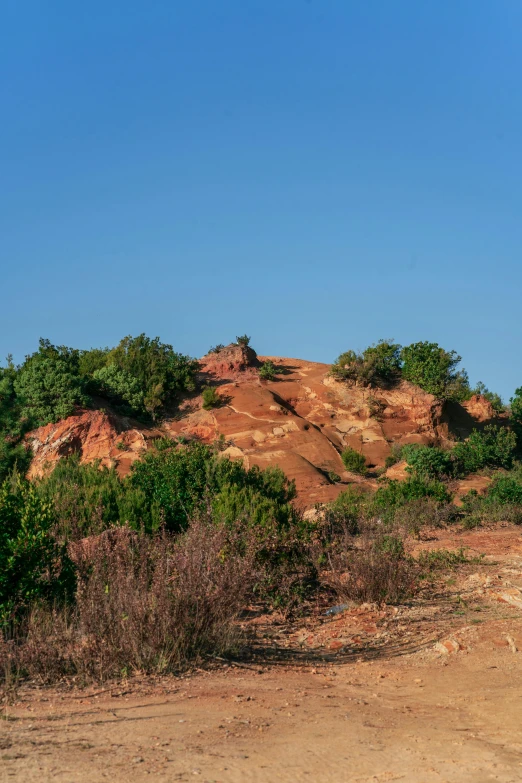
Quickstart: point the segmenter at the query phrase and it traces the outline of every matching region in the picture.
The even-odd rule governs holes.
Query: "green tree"
[[[88,402],[79,373],[79,352],[62,346],[56,347],[47,340],[41,339],[38,351],[26,358],[14,381],[14,389],[20,402],[20,415],[27,418],[31,426],[39,426],[65,418],[71,415],[77,405],[84,405]]]
[[[448,352],[435,343],[425,342],[418,342],[403,348],[401,353],[402,365],[402,375],[407,380],[440,399],[462,399],[470,389],[465,371],[457,371],[457,367],[462,358],[454,351]]]
[[[522,387],[520,387],[515,390],[514,396],[510,400],[510,411],[513,427],[518,439],[519,447],[522,446]]]
[[[347,351],[340,355],[332,366],[331,374],[340,379],[356,381],[364,385],[375,384],[386,384],[397,380],[400,376],[401,365],[400,360],[401,346],[390,340],[380,340],[375,344],[366,348],[362,353],[357,353],[352,350]]]
[[[143,393],[144,407],[154,420],[164,406],[174,401],[181,393],[194,390],[196,385],[196,376],[200,366],[197,361],[174,351],[171,345],[161,343],[159,338],[150,339],[144,333],[135,338],[127,336],[107,355],[107,365],[113,364],[136,379]]]
[[[144,396],[143,390],[140,388],[139,381],[126,371],[117,367],[115,364],[111,364],[94,371],[93,376],[93,380],[96,384],[97,391],[101,396],[105,397],[119,407],[125,412],[138,415],[145,413]]]
[[[19,479],[15,482],[5,481],[0,490],[0,623],[10,620],[15,612],[24,608],[34,600],[56,597],[64,592],[72,581],[72,572],[64,551],[57,543],[51,531],[55,520],[52,506],[38,495],[35,487]]]
[[[17,375],[17,370],[12,361],[12,356],[7,356],[7,367],[0,367],[0,485],[11,471],[16,467],[20,473],[24,474],[29,465],[30,457],[30,452],[26,449],[22,439],[24,428],[20,419],[20,405],[16,395],[14,386]]]
[[[106,366],[107,362],[107,358],[110,351],[110,348],[97,349],[92,349],[79,352],[79,359],[78,366],[80,376],[89,378],[93,375],[95,371],[99,370]]]

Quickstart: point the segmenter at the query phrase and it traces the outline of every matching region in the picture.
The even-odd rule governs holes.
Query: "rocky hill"
[[[295,479],[300,503],[305,506],[333,499],[347,483],[358,483],[370,487],[375,486],[375,477],[363,478],[345,470],[339,453],[348,445],[362,453],[369,468],[383,468],[393,443],[445,444],[494,419],[496,414],[487,400],[477,395],[464,404],[444,403],[404,380],[390,389],[358,386],[334,379],[329,373],[330,365],[289,358],[258,357],[251,348],[234,344],[201,358],[200,385],[214,387],[219,395],[221,404],[208,410],[203,409],[201,393],[186,396],[179,407],[152,429],[108,409],[82,410],[56,424],[49,424],[28,434],[27,438],[34,455],[29,473],[31,478],[49,471],[60,457],[77,452],[84,463],[99,460],[104,465],[114,465],[121,474],[127,474],[133,461],[139,458],[157,437],[200,439],[206,442],[221,440],[224,455],[244,460],[246,466],[279,465],[288,476]],[[276,367],[275,379],[268,381],[260,379],[259,368],[269,358]],[[337,474],[343,483],[332,483],[332,474]]]

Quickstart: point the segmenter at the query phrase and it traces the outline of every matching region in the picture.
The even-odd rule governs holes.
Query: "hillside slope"
[[[243,459],[247,466],[279,465],[289,477],[295,479],[300,503],[307,506],[335,498],[344,484],[333,484],[327,473],[335,473],[346,483],[357,482],[370,488],[376,484],[374,479],[360,477],[345,471],[340,455],[343,448],[350,446],[363,454],[369,467],[382,468],[393,443],[446,443],[494,419],[494,411],[485,399],[477,396],[462,405],[442,402],[405,381],[390,389],[353,386],[336,380],[329,375],[330,365],[289,358],[270,357],[278,371],[274,381],[261,381],[258,371],[261,361],[251,349],[233,345],[201,359],[200,383],[215,387],[221,398],[221,406],[203,410],[201,393],[190,396],[157,427],[151,429],[106,409],[82,411],[58,423],[39,428],[26,436],[34,455],[29,473],[31,478],[49,471],[60,457],[77,452],[84,463],[99,459],[103,465],[114,465],[122,475],[127,473],[133,461],[139,458],[156,438],[161,436],[195,438],[211,443],[221,437],[225,456]]]

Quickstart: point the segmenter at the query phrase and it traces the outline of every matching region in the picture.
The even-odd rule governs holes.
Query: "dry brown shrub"
[[[418,578],[418,568],[412,559],[406,555],[402,538],[397,531],[386,529],[378,523],[366,521],[358,537],[347,535],[335,541],[326,554],[326,561],[321,571],[321,583],[333,591],[338,601],[347,601],[379,603],[398,603],[412,595],[416,590]]]
[[[133,531],[126,527],[110,529],[93,539],[88,539],[71,546],[70,554],[77,567],[78,579],[76,602],[73,608],[34,606],[14,640],[0,647],[0,665],[46,682],[56,682],[60,677],[73,676],[83,681],[99,680],[138,673],[160,673],[178,670],[208,654],[221,654],[234,648],[239,640],[236,618],[244,606],[255,580],[254,551],[243,541],[236,545],[233,538],[240,533],[214,526],[204,521],[195,521],[184,535],[175,539],[164,532],[151,536]]]

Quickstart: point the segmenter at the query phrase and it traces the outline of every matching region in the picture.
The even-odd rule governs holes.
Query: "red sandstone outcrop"
[[[34,453],[30,476],[40,475],[62,456],[77,452],[84,463],[98,459],[105,465],[114,465],[122,475],[129,471],[131,463],[146,450],[151,439],[159,436],[196,438],[210,443],[222,436],[226,444],[225,455],[243,460],[246,466],[279,465],[289,477],[295,479],[301,504],[307,506],[334,498],[346,483],[358,483],[372,489],[376,482],[346,472],[339,453],[348,445],[364,454],[368,466],[382,468],[393,443],[448,443],[456,436],[466,436],[476,424],[482,426],[494,412],[482,398],[474,398],[463,406],[442,403],[413,385],[403,382],[392,389],[362,387],[337,381],[329,375],[329,365],[300,360],[270,357],[278,371],[276,379],[268,382],[259,378],[258,368],[261,363],[252,349],[234,344],[201,359],[201,382],[216,387],[223,405],[208,411],[202,409],[200,396],[186,398],[175,415],[155,430],[149,430],[124,418],[96,411],[84,412],[53,425],[48,425],[29,434],[28,439]],[[331,483],[336,473],[344,483]]]
[[[117,466],[121,476],[128,472],[133,461],[141,456],[147,448],[147,439],[160,433],[130,426],[128,419],[108,414],[99,410],[81,412],[55,424],[48,424],[33,431],[27,435],[27,441],[34,455],[28,474],[29,478],[39,477],[50,471],[61,457],[78,454],[82,462],[89,463],[98,460],[105,466]]]
[[[241,377],[244,381],[246,377],[256,378],[257,374],[256,370],[261,366],[261,362],[258,360],[256,352],[249,346],[232,344],[208,354],[200,360],[202,375],[210,381],[227,380],[232,380]]]

